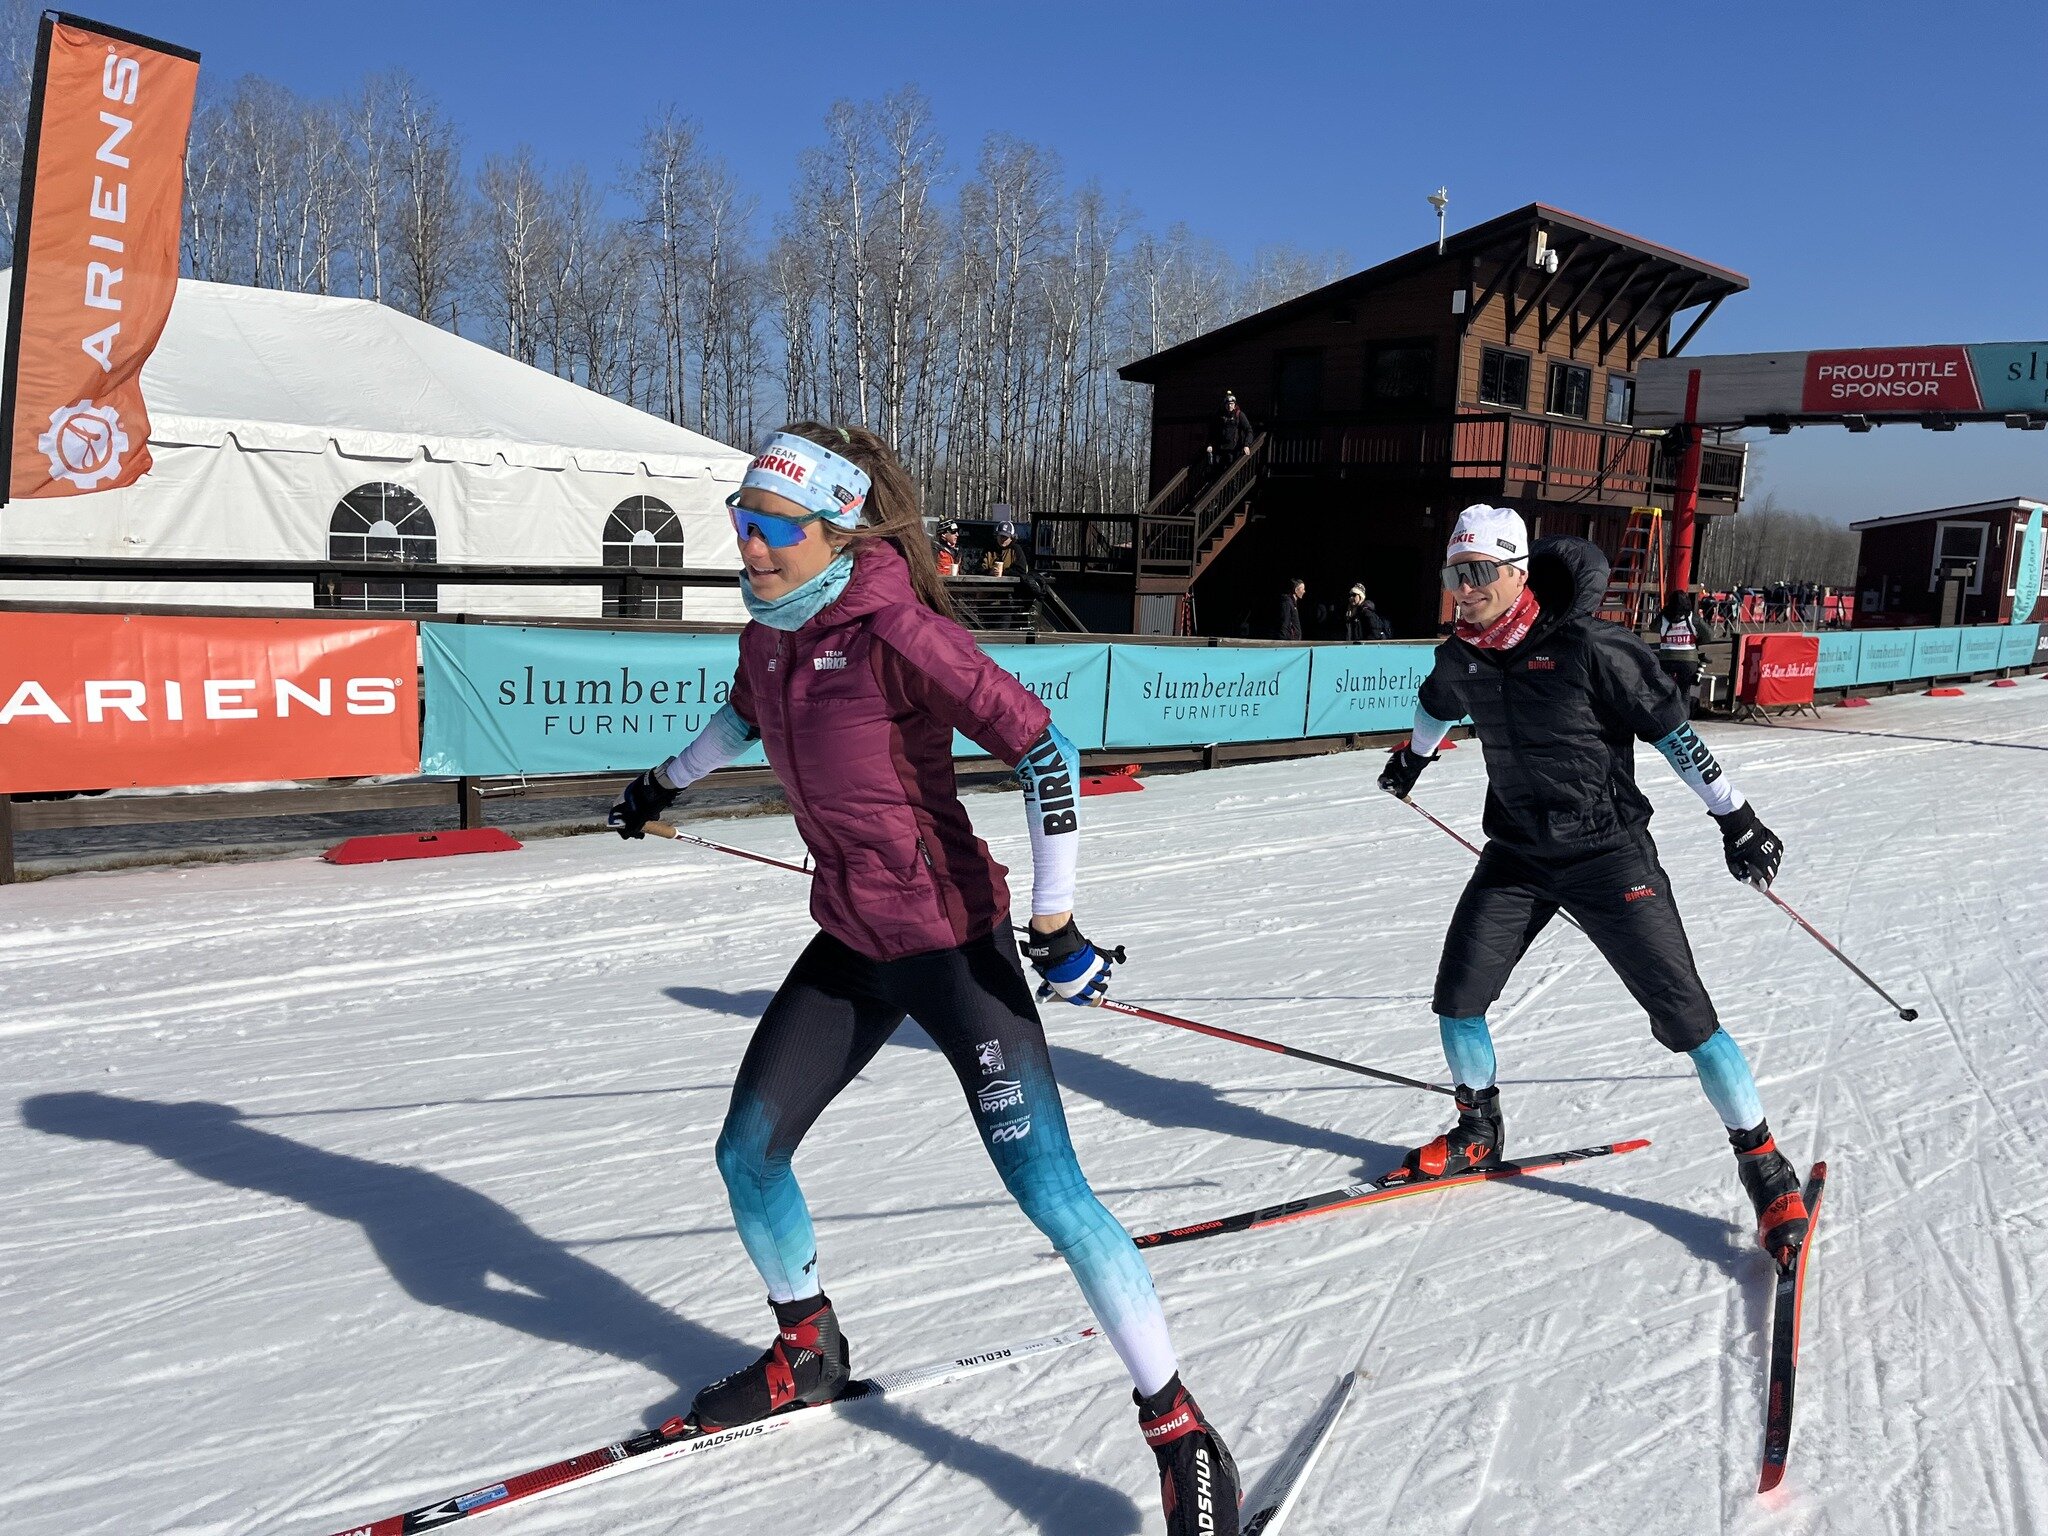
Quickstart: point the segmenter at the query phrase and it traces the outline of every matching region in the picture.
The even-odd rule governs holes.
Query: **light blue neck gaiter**
[[[766,600],[757,598],[743,576],[741,583],[741,594],[747,610],[754,620],[781,631],[796,631],[844,593],[853,573],[854,557],[849,549],[840,553],[820,573],[778,599]]]

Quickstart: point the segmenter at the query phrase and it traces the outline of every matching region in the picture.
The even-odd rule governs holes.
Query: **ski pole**
[[[1261,1038],[1185,1019],[1105,998],[1097,1006],[1116,1012],[1191,1031],[1404,1086],[1410,1086],[1450,1096],[1455,1090],[1436,1084],[1364,1066]],[[652,819],[644,825],[646,831],[671,840],[690,843],[715,851],[807,876],[815,874],[812,869],[686,833],[668,823]],[[1121,964],[1122,954],[1120,947],[1113,957]]]
[[[1412,799],[1403,796],[1399,798],[1436,827],[1457,842],[1476,857],[1481,857],[1481,850],[1458,832]],[[1569,912],[1559,908],[1556,914],[1583,933],[1584,929]]]
[[[1104,1010],[1139,1018],[1399,1085],[1412,1087],[1448,1096],[1454,1096],[1453,1088],[1358,1064],[1269,1040],[1159,1012],[1104,996],[1095,1006]]]
[[[711,850],[799,874],[810,875],[813,871],[806,865],[802,866],[700,837],[658,820],[650,820],[645,825],[645,831],[670,840],[690,843]]]
[[[1841,949],[1817,930],[1799,913],[1773,891],[1763,888],[1762,893],[1855,975],[1889,1004],[1903,1021],[1912,1021],[1918,1018],[1917,1009],[1902,1006],[1894,997],[1851,960]]]

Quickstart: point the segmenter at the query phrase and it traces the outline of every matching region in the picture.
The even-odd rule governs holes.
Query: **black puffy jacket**
[[[1531,584],[1542,612],[1523,642],[1506,652],[1481,650],[1454,636],[1442,643],[1418,696],[1423,710],[1447,722],[1470,714],[1481,742],[1489,781],[1483,827],[1490,838],[1534,858],[1574,858],[1609,850],[1629,842],[1651,818],[1651,807],[1634,782],[1634,741],[1657,741],[1687,721],[1687,707],[1650,648],[1628,629],[1594,618],[1608,583],[1609,564],[1596,546],[1580,538],[1554,537],[1537,541],[1531,553]]]

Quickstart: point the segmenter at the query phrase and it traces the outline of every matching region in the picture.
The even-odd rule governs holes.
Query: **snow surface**
[[[668,1414],[766,1343],[768,1314],[728,1220],[710,1149],[750,1026],[808,931],[801,879],[694,849],[592,836],[495,856],[341,869],[310,860],[77,877],[0,891],[0,1034],[13,1113],[0,1128],[0,1527],[13,1532],[331,1532],[599,1443]],[[1978,746],[1724,726],[1705,733],[1791,851],[1779,890],[1922,1015],[1904,1024],[1771,906],[1726,878],[1712,823],[1649,751],[1638,758],[1705,977],[1756,1068],[1787,1152],[1833,1162],[1787,1487],[1756,1497],[1769,1280],[1716,1118],[1582,937],[1560,926],[1538,941],[1496,1012],[1511,1148],[1532,1151],[1648,1133],[1652,1149],[1566,1171],[1160,1251],[1151,1259],[1190,1379],[1253,1478],[1354,1360],[1366,1377],[1291,1532],[2023,1532],[2048,1530],[2048,967],[2040,805],[2048,794],[2048,685],[2018,687],[1827,713],[1829,726],[2010,743]],[[1372,785],[1373,753],[1148,780],[1146,793],[1090,801],[1081,916],[1132,951],[1119,996],[1422,1076],[1443,1072],[1427,1000],[1439,941],[1469,856]],[[487,1516],[480,1533],[972,1533],[1157,1531],[1156,1490],[1115,1355],[1093,1346],[871,1412]],[[1064,1269],[1002,1195],[944,1063],[910,1025],[823,1119],[798,1159],[858,1368],[910,1364],[1055,1331],[1084,1317]],[[1049,1021],[1078,1146],[1103,1198],[1136,1230],[1218,1214],[1375,1175],[1445,1122],[1443,1101],[1190,1034],[1060,1006]],[[1481,754],[1467,747],[1431,770],[1419,798],[1467,831],[1479,820]],[[786,856],[798,849],[786,817],[695,823],[701,833]],[[969,801],[1000,857],[1025,857],[1014,797]]]

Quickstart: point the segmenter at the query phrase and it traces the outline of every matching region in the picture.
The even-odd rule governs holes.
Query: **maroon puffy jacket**
[[[793,633],[751,622],[743,632],[731,706],[756,729],[816,864],[811,911],[823,930],[877,961],[955,947],[987,935],[1010,911],[1006,872],[976,835],[956,792],[951,739],[956,729],[1008,764],[1017,764],[1050,721],[1046,706],[984,654],[963,628],[917,601],[903,556],[886,541],[864,543],[844,595]]]

